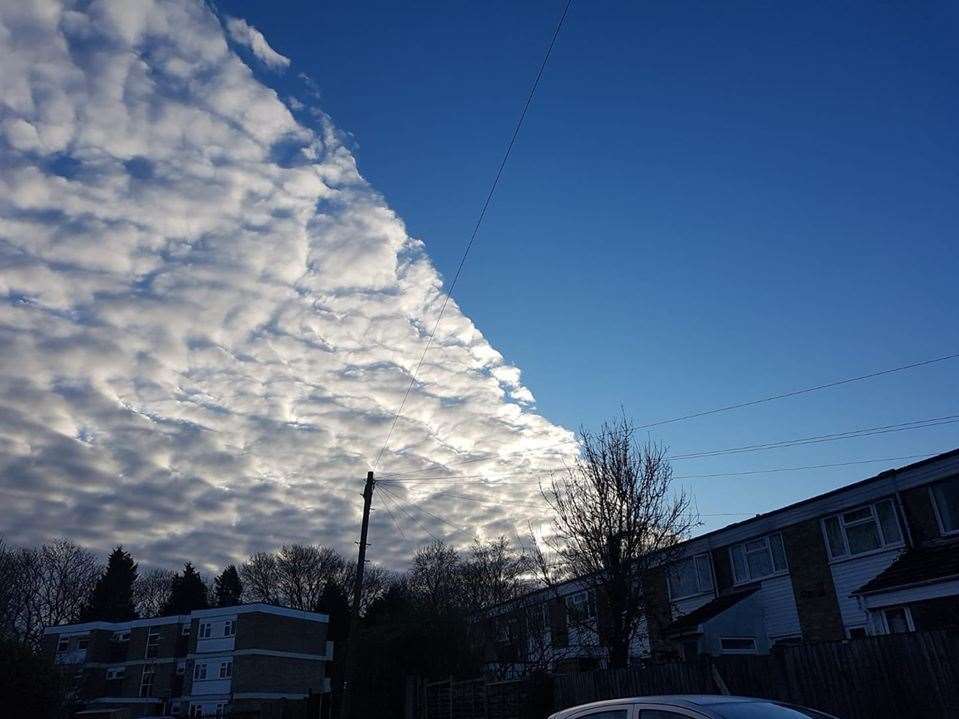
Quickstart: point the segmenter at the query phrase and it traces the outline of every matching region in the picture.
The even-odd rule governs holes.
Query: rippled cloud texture
[[[380,449],[443,300],[442,282],[420,244],[361,175],[335,128],[324,117],[308,128],[230,48],[222,21],[200,0],[75,2],[0,0],[0,441],[0,530],[9,542],[32,543],[60,534],[101,549],[122,541],[144,562],[171,565],[188,558],[208,566],[291,541],[332,543],[350,552],[358,525],[360,484]],[[552,465],[575,447],[570,433],[537,415],[519,375],[451,301],[380,468],[395,473],[468,463],[470,474],[514,474],[527,466]],[[426,481],[398,492],[406,506],[390,503],[406,534],[398,534],[387,511],[374,514],[375,558],[399,565],[429,531],[457,541],[524,529],[535,481],[470,491],[496,503],[464,501]],[[430,521],[419,506],[449,522]]]

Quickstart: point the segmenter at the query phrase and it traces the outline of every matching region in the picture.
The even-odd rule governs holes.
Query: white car
[[[721,695],[669,695],[616,699],[597,702],[566,709],[551,715],[548,719],[837,719],[831,715],[822,712],[764,699]]]

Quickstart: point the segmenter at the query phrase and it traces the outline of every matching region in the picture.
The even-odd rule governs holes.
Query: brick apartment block
[[[327,664],[332,658],[332,642],[327,641],[328,617],[324,614],[257,603],[194,611],[189,614],[118,622],[99,621],[47,628],[43,648],[54,658],[58,666],[72,677],[75,697],[84,707],[83,716],[136,717],[156,716],[219,717],[231,711],[271,717],[282,703],[330,692]]]

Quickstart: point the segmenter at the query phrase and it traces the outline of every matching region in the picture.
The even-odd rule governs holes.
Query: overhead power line
[[[856,460],[799,466],[767,468],[733,472],[698,474],[674,475],[674,479],[715,478],[799,471],[805,471],[815,469],[834,468],[882,462],[892,462],[927,457],[936,452],[924,452],[907,455]],[[380,481],[392,484],[417,483],[452,483],[464,481],[477,481],[482,484],[494,483],[499,484],[513,483],[503,480],[516,477],[530,478],[562,471],[567,468],[532,468],[528,471],[493,475],[485,474],[437,476],[403,477],[397,478],[389,476]]]
[[[844,379],[744,402],[742,402],[649,423],[637,426],[636,429],[645,429],[696,418],[761,404],[836,387],[920,367],[959,358],[959,352],[948,355],[934,358]]]
[[[959,358],[959,352],[929,359],[826,383],[749,401],[742,402],[640,425],[635,429],[645,429],[686,420],[720,413],[736,409],[748,407],[831,388],[938,363]],[[431,470],[427,468],[394,473],[389,476],[418,475],[428,471],[448,472],[450,468],[474,463],[499,459],[499,454],[480,457],[474,457],[456,462],[450,462]]]
[[[377,468],[387,447],[413,387],[420,369],[434,339],[439,324],[444,314],[450,298],[461,273],[472,246],[476,238],[511,153],[551,54],[568,13],[573,0],[567,0],[530,90],[505,152],[496,173],[474,227],[445,296],[430,335],[414,371],[411,375],[410,381],[401,403],[393,418],[386,440],[378,454],[373,469]]]

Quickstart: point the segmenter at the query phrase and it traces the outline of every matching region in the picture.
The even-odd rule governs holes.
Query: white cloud
[[[276,70],[286,69],[290,64],[290,59],[275,51],[268,43],[262,33],[242,19],[231,17],[225,17],[226,27],[233,41],[250,49],[257,58],[271,69]]]
[[[184,559],[215,564],[288,541],[330,542],[349,552],[358,522],[357,489],[378,453],[442,303],[442,282],[420,244],[360,174],[338,131],[322,116],[316,128],[304,126],[228,47],[218,20],[200,0],[128,3],[28,3],[0,0],[0,299],[0,530],[9,541],[32,542],[63,534],[101,549],[122,541],[146,561],[171,565]],[[478,457],[463,470],[493,477],[555,463],[575,450],[572,435],[531,411],[532,396],[512,368],[451,300],[379,471],[428,471]],[[524,530],[537,489],[533,480],[473,489],[491,503],[461,502],[427,482],[396,490],[412,516],[399,511],[408,539],[398,537],[387,512],[374,514],[375,559],[398,564],[427,531],[467,542],[471,535],[427,519],[418,506],[483,535]]]

